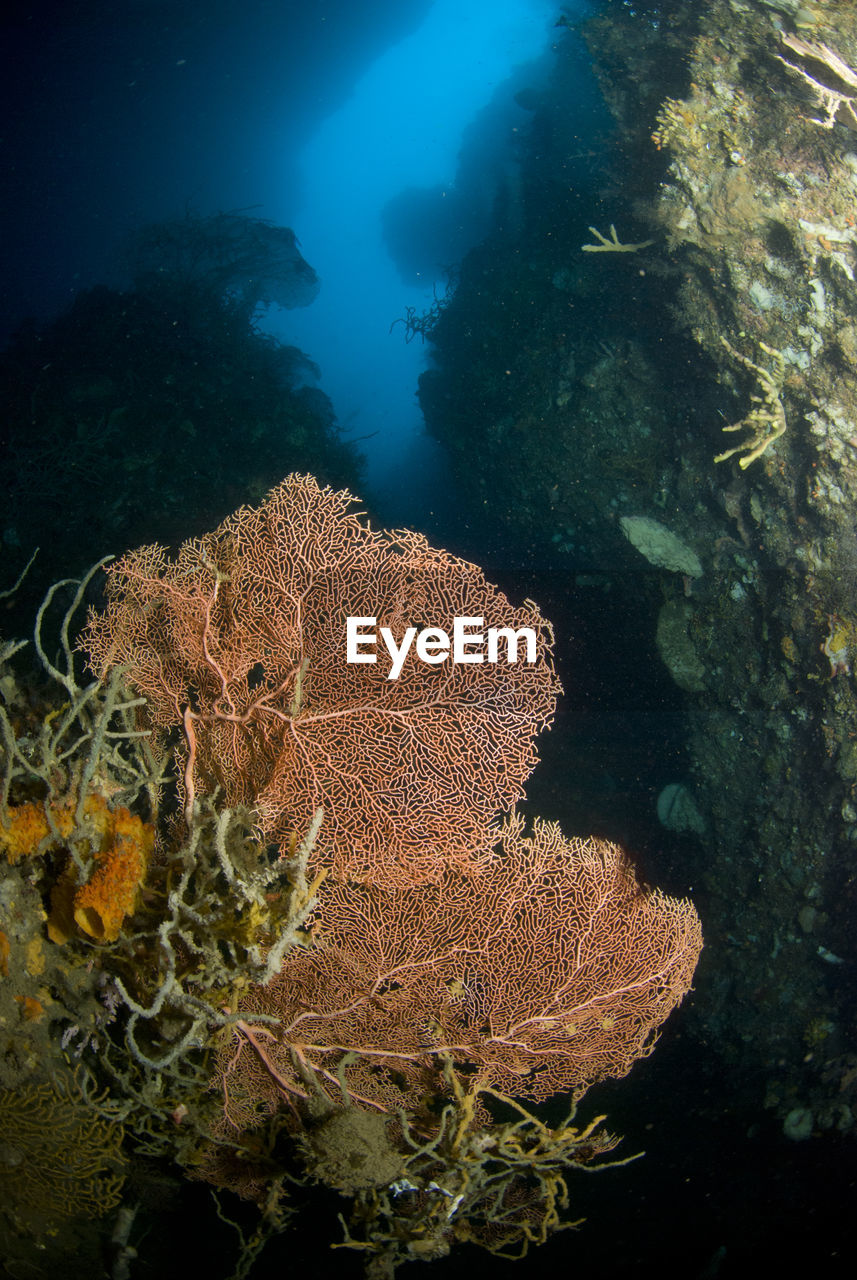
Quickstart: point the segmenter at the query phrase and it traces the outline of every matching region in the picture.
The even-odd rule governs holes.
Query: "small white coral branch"
[[[652,245],[655,241],[651,240],[634,243],[620,243],[614,224],[610,224],[609,230],[611,239],[608,239],[594,227],[590,226],[588,230],[597,238],[599,244],[585,244],[580,248],[586,252],[613,252],[632,253]]]
[[[812,122],[830,130],[837,122],[857,132],[857,75],[835,50],[823,44],[805,41],[783,33],[781,39],[786,48],[796,55],[796,61],[791,61],[786,57],[775,55],[782,64],[802,77],[810,87],[824,112],[823,119],[811,118]]]
[[[721,342],[732,357],[758,378],[759,393],[753,393],[750,398],[753,407],[743,420],[723,428],[723,432],[745,431],[745,439],[736,446],[715,456],[715,463],[722,462],[740,453],[745,454],[737,460],[742,471],[762,455],[772,443],[785,433],[787,426],[785,411],[780,398],[785,370],[785,363],[783,354],[760,340],[759,345],[764,353],[771,357],[773,369],[767,370],[739,352],[721,334]]]

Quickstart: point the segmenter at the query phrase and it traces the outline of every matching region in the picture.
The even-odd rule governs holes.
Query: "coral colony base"
[[[242,1236],[235,1274],[244,1276],[268,1237],[292,1225],[294,1183],[323,1183],[351,1200],[342,1244],[364,1254],[368,1276],[391,1275],[401,1261],[442,1257],[457,1240],[516,1257],[572,1221],[570,1174],[621,1160],[600,1115],[577,1126],[574,1112],[591,1083],[625,1074],[652,1050],[659,1026],[689,990],[702,940],[693,905],[641,886],[627,857],[615,844],[564,836],[555,824],[508,815],[536,761],[534,736],[550,724],[558,692],[551,628],[531,602],[516,609],[479,571],[411,533],[374,531],[353,510],[352,497],[292,474],[257,508],[242,508],[212,533],[183,544],[175,561],[152,545],[106,566],[107,609],[91,612],[74,648],[78,611],[92,578],[55,587],[37,617],[33,647],[41,670],[18,675],[25,646],[7,643],[2,654],[0,829],[0,1115],[6,1118],[0,1180],[6,1256],[25,1258],[28,1240],[60,1255],[72,1223],[91,1218],[127,1252],[134,1207],[121,1185],[140,1158],[150,1156],[258,1205],[258,1229]],[[455,632],[455,617],[534,639],[529,662],[430,663],[402,643],[415,622]],[[397,641],[399,673],[345,661],[345,618],[372,618]],[[564,1093],[568,1118],[549,1126],[530,1105]],[[73,595],[50,643],[51,614],[66,589]]]

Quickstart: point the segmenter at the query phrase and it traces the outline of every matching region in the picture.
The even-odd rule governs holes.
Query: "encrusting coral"
[[[10,807],[0,820],[0,848],[13,866],[19,859],[59,851],[73,841],[80,861],[70,858],[53,891],[48,933],[53,942],[66,942],[74,925],[97,941],[116,941],[124,919],[133,911],[154,848],[154,827],[121,805],[112,811],[103,796],[94,793],[84,796],[81,806],[50,802],[30,802]],[[78,880],[80,863],[89,864],[89,873],[82,884]]]

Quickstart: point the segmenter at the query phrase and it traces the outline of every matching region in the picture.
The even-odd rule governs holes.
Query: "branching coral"
[[[621,849],[595,841],[566,841],[556,826],[537,823],[530,837],[517,817],[495,828],[496,811],[516,796],[535,759],[531,738],[551,718],[558,685],[552,666],[553,632],[530,601],[518,611],[477,570],[410,534],[371,531],[347,510],[351,495],[321,489],[311,477],[291,477],[257,510],[242,510],[210,538],[185,544],[179,565],[168,565],[157,547],[131,554],[117,567],[112,610],[90,619],[87,638],[96,679],[82,687],[76,676],[69,627],[89,579],[80,583],[60,626],[59,666],[49,660],[41,633],[54,590],[38,614],[34,644],[42,669],[64,694],[19,717],[14,684],[3,683],[0,837],[10,878],[28,871],[51,910],[48,934],[107,1012],[63,1031],[62,1049],[75,1040],[82,1100],[99,1123],[125,1124],[139,1151],[171,1159],[216,1185],[250,1195],[264,1211],[258,1230],[242,1242],[244,1268],[284,1220],[284,1180],[301,1172],[355,1199],[346,1245],[366,1251],[370,1275],[389,1275],[404,1259],[440,1257],[455,1240],[471,1240],[502,1256],[518,1256],[562,1226],[569,1201],[566,1177],[616,1146],[600,1124],[547,1126],[521,1104],[622,1074],[651,1050],[658,1026],[688,990],[702,939],[693,906],[642,889]],[[406,668],[397,682],[343,665],[341,617],[370,613],[395,625],[462,614],[536,628],[542,653],[532,665],[441,672],[426,664]],[[160,780],[178,741],[182,796],[152,847]],[[141,723],[159,729],[155,751]],[[125,676],[142,697],[124,693]]]
[[[773,370],[768,370],[755,363],[732,347],[725,338],[721,336],[721,341],[731,356],[757,377],[761,394],[751,394],[751,401],[755,407],[740,421],[722,428],[724,432],[746,431],[748,437],[738,445],[715,456],[715,463],[721,462],[737,454],[744,453],[738,460],[739,467],[744,470],[764,453],[770,445],[786,432],[787,424],[781,394],[785,365],[784,358],[780,352],[760,341],[759,346],[773,360]]]
[[[652,245],[655,241],[649,240],[634,243],[630,242],[624,243],[619,241],[614,224],[610,224],[609,230],[610,234],[609,240],[594,227],[590,226],[588,230],[597,238],[598,244],[585,244],[581,246],[583,252],[603,252],[634,253]]]
[[[125,1044],[133,1060],[147,1070],[162,1071],[176,1063],[186,1051],[203,1046],[212,1030],[236,1019],[229,1007],[236,990],[251,981],[264,985],[279,971],[286,950],[305,941],[300,931],[314,904],[319,877],[310,884],[306,876],[307,863],[321,822],[321,811],[290,859],[268,858],[265,847],[255,838],[249,814],[240,810],[216,811],[209,802],[198,802],[188,840],[175,852],[168,855],[162,870],[163,896],[153,910],[142,913],[136,930],[127,932],[110,958],[117,990],[130,1015],[125,1032]],[[139,966],[140,954],[150,957],[150,965]]]
[[[444,1256],[455,1241],[475,1242],[500,1257],[523,1257],[531,1244],[542,1244],[553,1231],[578,1224],[564,1219],[569,1206],[567,1178],[573,1169],[590,1170],[626,1163],[638,1157],[607,1161],[600,1159],[614,1150],[619,1140],[603,1129],[603,1115],[581,1128],[574,1127],[575,1106],[561,1124],[552,1128],[514,1100],[476,1080],[466,1087],[448,1061],[444,1071],[450,1097],[434,1124],[398,1115],[403,1156],[401,1173],[385,1185],[357,1192],[343,1247],[365,1251],[370,1258],[367,1274],[371,1277],[391,1276],[399,1263],[415,1259],[427,1260]],[[491,1119],[487,1108],[510,1118]]]
[[[123,672],[117,669],[105,680],[95,679],[82,686],[77,677],[70,636],[76,615],[92,577],[105,561],[98,563],[79,581],[64,581],[53,585],[37,613],[33,644],[42,670],[53,685],[53,691],[34,713],[8,664],[25,647],[23,642],[6,643],[0,655],[4,670],[0,706],[0,824],[8,833],[10,797],[14,786],[35,794],[46,803],[45,820],[57,842],[64,837],[50,816],[63,807],[72,809],[74,826],[81,824],[89,795],[96,793],[109,797],[113,803],[130,805],[143,796],[151,813],[155,814],[165,766],[147,747],[148,730],[140,729],[135,718],[143,699],[127,696]],[[44,631],[46,616],[61,587],[75,587],[72,601],[60,619],[58,641],[61,657],[57,666],[47,655]]]
[[[14,968],[15,990],[3,990],[20,1003],[18,1021],[43,1014],[22,950],[48,934],[37,965],[51,992],[51,1020],[65,1023],[61,1045],[79,1060],[79,1083],[89,1104],[108,1121],[127,1119],[146,1150],[190,1160],[206,1124],[207,1048],[213,1033],[232,1020],[237,991],[250,982],[265,983],[278,971],[285,951],[305,939],[301,932],[323,874],[307,880],[307,863],[323,818],[319,808],[300,840],[294,833],[281,858],[269,853],[247,810],[217,808],[207,796],[196,800],[184,839],[164,827],[156,857],[154,823],[131,808],[157,816],[160,785],[171,754],[154,753],[136,718],[143,700],[125,696],[121,669],[83,686],[78,679],[69,636],[91,573],[74,587],[72,602],[59,621],[58,664],[49,659],[45,619],[63,583],[51,589],[37,616],[33,646],[49,684],[35,696],[32,684],[20,684],[9,663],[22,645],[5,645],[0,714],[0,864],[6,893],[22,904],[22,873],[38,891],[27,898],[33,928],[18,938],[3,932],[0,965],[7,976]],[[113,1082],[110,1097],[99,1090],[105,1076]],[[63,961],[50,943],[67,943]],[[40,1028],[42,1054],[50,1031]]]
[[[836,51],[821,43],[811,42],[783,33],[781,37],[783,45],[795,57],[795,61],[777,54],[777,59],[790,70],[798,74],[810,88],[824,112],[823,119],[812,118],[812,122],[831,130],[837,122],[857,132],[857,75]]]
[[[315,904],[320,875],[310,882],[305,873],[322,814],[286,858],[270,857],[245,811],[219,811],[207,800],[197,802],[187,841],[161,855],[147,888],[145,902],[113,946],[101,954],[117,1016],[111,1034],[100,1046],[96,1064],[85,1058],[87,1093],[96,1090],[99,1076],[111,1079],[111,1097],[100,1107],[104,1115],[121,1118],[134,1135],[138,1149],[150,1155],[171,1158],[182,1166],[198,1172],[203,1150],[213,1143],[223,1160],[246,1159],[246,1144],[239,1135],[222,1132],[222,1108],[210,1088],[210,1057],[219,1033],[241,1020],[235,1009],[239,992],[251,982],[264,984],[278,971],[285,951],[309,942],[302,925]],[[250,1016],[250,1022],[263,1025],[270,1019]],[[270,1180],[261,1199],[271,1194]]]
[[[16,1227],[36,1233],[52,1230],[55,1219],[73,1216],[99,1216],[116,1206],[124,1177],[123,1162],[120,1154],[123,1132],[121,1125],[99,1117],[82,1096],[74,1080],[62,1077],[53,1083],[29,1084],[20,1089],[0,1091],[0,1190],[3,1210]]]
[[[34,634],[35,652],[53,687],[37,703],[23,696],[8,664],[23,645],[4,646],[3,700],[0,704],[0,850],[12,866],[22,858],[43,858],[50,852],[65,860],[53,885],[49,934],[54,942],[64,942],[76,928],[97,941],[115,941],[124,918],[133,910],[154,846],[154,823],[130,811],[133,804],[155,814],[164,766],[149,749],[147,732],[138,728],[134,716],[142,701],[125,694],[122,671],[82,686],[76,675],[69,630],[95,568],[80,582],[55,584],[38,612]],[[46,615],[60,587],[68,585],[77,589],[59,625],[60,666],[49,659],[43,634]]]

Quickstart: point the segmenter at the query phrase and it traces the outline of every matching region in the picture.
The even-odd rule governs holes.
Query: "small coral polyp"
[[[849,649],[852,628],[836,616],[831,615],[828,620],[830,628],[829,633],[820,647],[830,663],[830,674],[832,678],[842,674],[850,674]]]

